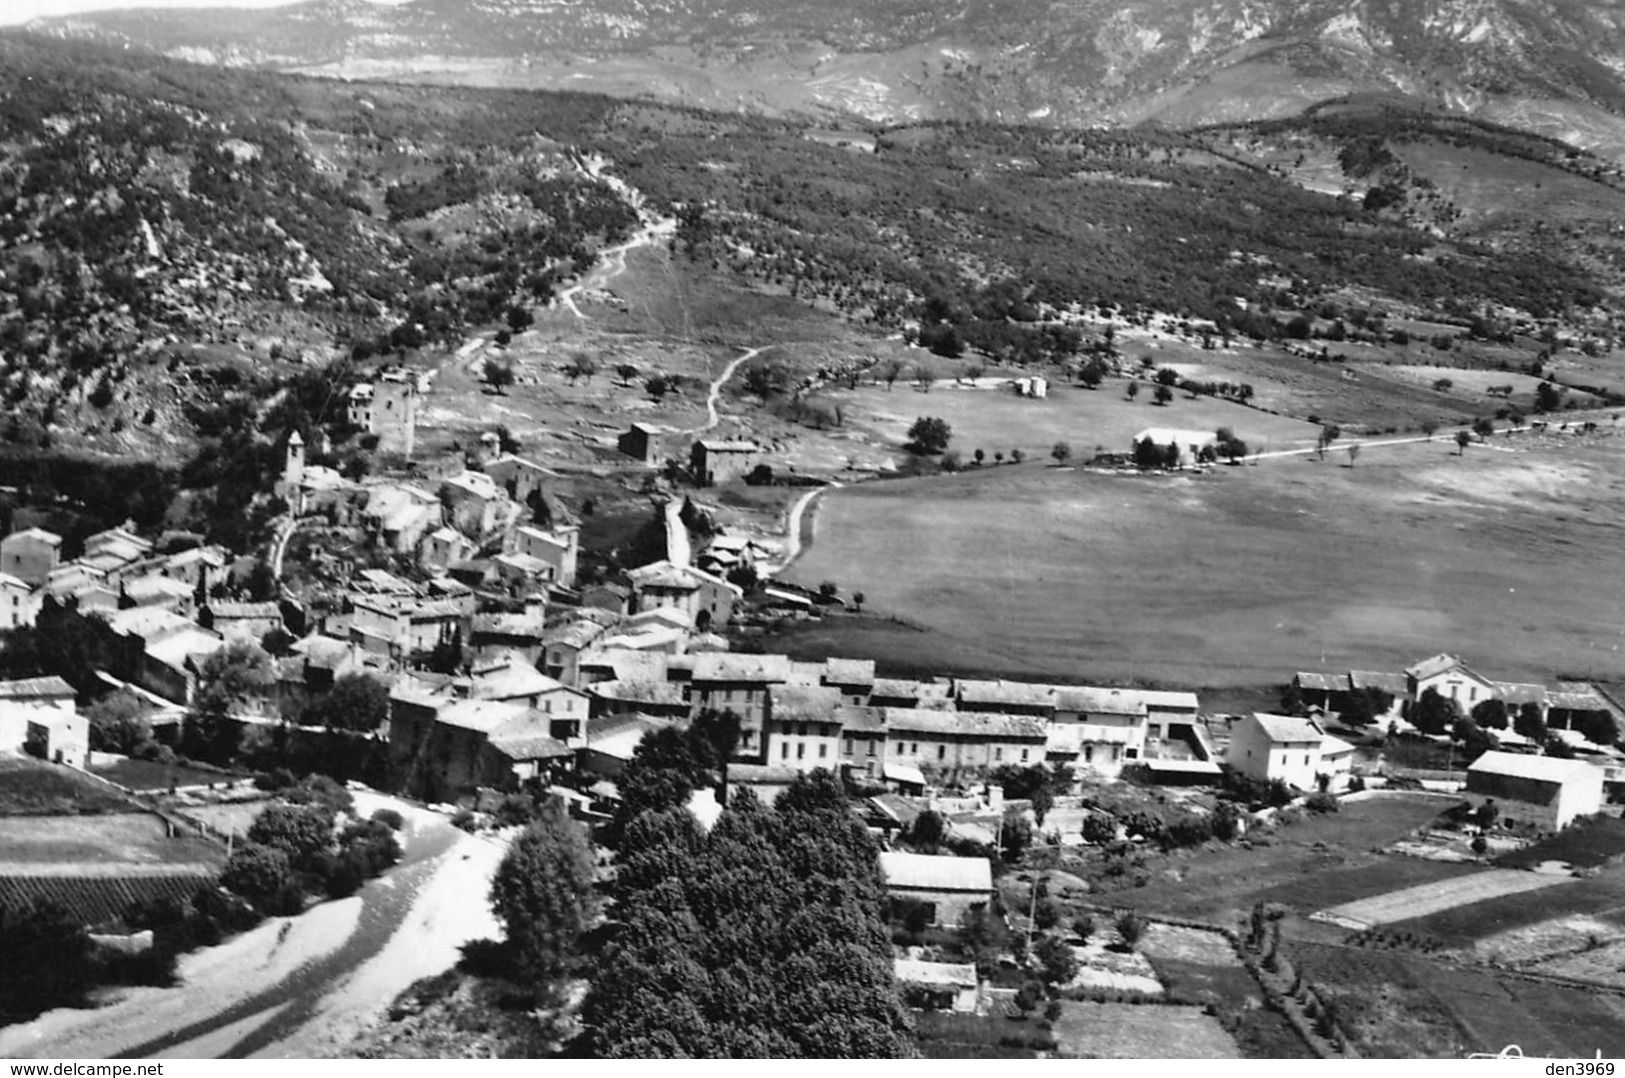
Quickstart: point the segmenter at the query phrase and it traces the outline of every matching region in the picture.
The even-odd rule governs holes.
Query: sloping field
[[[16,816],[36,814],[123,812],[129,809],[131,802],[119,792],[71,768],[26,757],[0,755],[0,816]]]
[[[1470,948],[1476,956],[1489,960],[1524,960],[1555,950],[1540,938],[1565,932],[1561,922],[1574,918],[1593,918],[1625,927],[1625,870],[1609,869],[1562,887],[1514,893],[1488,898],[1473,905],[1446,909],[1391,924],[1389,931],[1405,931],[1452,948]]]
[[[1508,895],[1534,891],[1557,885],[1577,883],[1575,877],[1550,875],[1503,869],[1488,869],[1455,878],[1427,883],[1332,907],[1312,914],[1310,918],[1357,929],[1362,929],[1419,917]]]

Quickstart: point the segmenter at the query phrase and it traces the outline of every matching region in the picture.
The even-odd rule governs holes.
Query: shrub
[[[1139,916],[1132,912],[1128,912],[1119,917],[1116,923],[1116,928],[1121,941],[1125,949],[1131,949],[1144,937],[1147,927],[1146,923]]]
[[[247,841],[235,850],[222,871],[220,882],[222,886],[257,906],[268,907],[271,900],[291,877],[292,871],[288,856],[283,850]]]
[[[1084,914],[1074,919],[1072,927],[1074,932],[1080,939],[1087,940],[1094,933],[1095,925],[1092,915]]]
[[[404,824],[404,819],[400,811],[390,808],[380,808],[371,815],[372,820],[383,824],[394,831],[399,831]]]
[[[474,812],[466,808],[458,810],[452,817],[450,822],[455,827],[472,834],[476,829],[476,820]]]
[[[1339,802],[1335,796],[1325,791],[1319,791],[1309,797],[1306,802],[1306,807],[1312,812],[1317,814],[1334,813],[1339,811]]]

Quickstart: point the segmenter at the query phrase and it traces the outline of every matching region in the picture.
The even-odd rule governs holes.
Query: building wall
[[[878,780],[883,777],[883,770],[886,759],[887,741],[883,730],[857,732],[843,731],[840,741],[841,745],[840,762],[849,767],[852,771]]]
[[[1026,741],[968,738],[960,735],[907,731],[891,731],[888,736],[888,758],[896,762],[914,765],[925,771],[940,773],[988,770],[1008,765],[1021,766],[1043,763],[1046,755],[1044,742],[1037,740]]]
[[[741,719],[741,734],[736,756],[752,759],[765,760],[769,745],[765,729],[767,710],[768,685],[757,682],[694,682],[691,691],[691,702],[696,712],[708,708],[733,711]]]
[[[1459,669],[1446,672],[1427,679],[1417,679],[1413,698],[1418,701],[1428,688],[1434,688],[1443,698],[1456,700],[1464,713],[1470,713],[1473,707],[1493,695],[1493,688],[1482,683],[1470,676],[1463,674]]]
[[[1277,779],[1306,790],[1316,789],[1316,776],[1320,770],[1319,745],[1308,746],[1302,745],[1283,746],[1272,744],[1252,715],[1248,716],[1233,728],[1227,761],[1234,770],[1248,777],[1265,781]]]
[[[416,382],[411,376],[397,380],[381,380],[374,384],[374,400],[372,410],[372,430],[379,438],[378,448],[380,452],[397,453],[410,458],[414,447],[417,399]]]
[[[0,540],[0,572],[8,573],[30,584],[40,584],[45,582],[51,570],[57,568],[59,563],[59,547],[43,542],[35,537],[18,533]]]
[[[43,592],[26,592],[19,588],[0,588],[0,629],[10,629],[35,625]]]
[[[1467,777],[1468,792],[1496,799],[1502,819],[1533,823],[1540,827],[1556,830],[1566,826],[1578,816],[1597,813],[1603,804],[1602,772],[1598,769],[1596,782],[1558,783],[1514,776],[1499,775],[1469,770]]]
[[[895,901],[914,900],[923,901],[933,906],[933,925],[957,927],[967,912],[985,910],[990,900],[990,894],[977,892],[940,891],[906,888],[887,884],[888,897]]]
[[[767,761],[769,765],[792,768],[802,772],[809,772],[818,768],[834,769],[842,760],[842,745],[839,725],[834,723],[770,721],[767,725]]]
[[[691,466],[696,483],[703,486],[720,484],[748,474],[765,459],[765,453],[760,450],[752,452],[712,452],[696,442],[692,451]]]

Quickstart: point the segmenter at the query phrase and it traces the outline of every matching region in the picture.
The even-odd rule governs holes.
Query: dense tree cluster
[[[709,834],[683,809],[650,808],[627,823],[619,852],[613,934],[595,966],[584,1017],[597,1032],[599,1053],[612,1057],[737,1057],[886,1058],[910,1054],[909,1022],[895,991],[875,843],[848,807],[837,779],[823,770],[799,778],[770,810],[749,791],[737,791]]]

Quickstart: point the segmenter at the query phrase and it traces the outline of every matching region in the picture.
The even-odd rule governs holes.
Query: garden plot
[[[1080,965],[1079,972],[1066,987],[1138,992],[1150,995],[1161,995],[1164,989],[1149,960],[1144,955],[1134,952],[1124,953],[1111,950],[1101,940],[1091,939],[1085,945],[1072,947]]]
[[[1053,1029],[1061,1054],[1076,1058],[1150,1058],[1205,1059],[1242,1058],[1234,1040],[1212,1016],[1195,1006],[1143,1005],[1079,1002],[1063,1002],[1061,1015]]]
[[[1574,878],[1511,870],[1490,869],[1464,876],[1415,886],[1321,910],[1311,915],[1311,919],[1361,929],[1416,918],[1502,896],[1532,891],[1556,885],[1575,882]]]
[[[1593,934],[1581,937],[1583,949],[1546,960],[1525,968],[1535,972],[1572,978],[1617,988],[1625,988],[1625,940],[1616,939],[1608,943],[1601,942],[1604,937]]]
[[[1460,950],[1464,956],[1477,961],[1559,973],[1543,963],[1558,961],[1594,942],[1602,949],[1609,949],[1614,945],[1625,945],[1625,927],[1589,913],[1576,913],[1563,916],[1556,916],[1530,924],[1488,934]],[[1615,955],[1616,966],[1623,956]],[[1565,974],[1590,978],[1582,974]]]

